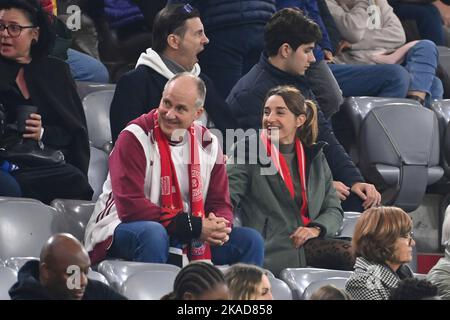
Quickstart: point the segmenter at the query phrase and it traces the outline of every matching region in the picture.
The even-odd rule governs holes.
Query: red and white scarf
[[[284,156],[274,145],[267,135],[265,129],[261,133],[260,137],[266,147],[267,153],[271,158],[271,159],[289,191],[292,199],[294,199],[295,195],[294,186],[290,171]],[[304,226],[308,225],[310,221],[307,210],[308,206],[306,182],[306,160],[303,146],[299,138],[295,138],[295,149],[297,157],[298,172],[300,176],[302,204],[300,210],[300,214]]]
[[[183,203],[175,168],[172,159],[168,140],[160,128],[158,121],[158,112],[156,111],[153,116],[154,124],[154,137],[157,143],[160,153],[161,167],[161,203],[162,213],[160,221],[166,228],[177,214],[183,211]],[[189,180],[189,186],[192,216],[205,218],[205,213],[203,205],[202,184],[198,146],[194,124],[188,129],[190,148],[190,160],[188,164]],[[189,260],[211,260],[211,251],[208,243],[193,239],[189,245],[183,248],[183,253],[187,254]]]

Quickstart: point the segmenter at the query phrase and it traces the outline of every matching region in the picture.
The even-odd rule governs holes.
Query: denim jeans
[[[72,49],[68,49],[67,53],[68,57],[66,61],[70,68],[72,76],[74,80],[81,81],[86,81],[100,83],[109,83],[109,74],[107,68],[98,60],[88,55]]]
[[[410,84],[409,91],[419,91],[427,93],[426,105],[429,105],[429,99],[442,99],[443,93],[443,88],[442,83],[436,76],[436,70],[438,62],[438,53],[436,45],[432,41],[426,40],[421,40],[409,50],[403,63],[404,66],[410,74]]]
[[[115,231],[112,245],[108,252],[108,257],[113,257],[133,261],[160,263],[166,263],[169,255],[169,237],[166,230],[160,223],[151,221],[134,221],[136,222],[123,223],[119,224]],[[262,266],[264,258],[264,241],[262,237],[256,230],[245,227],[234,227],[230,235],[229,241],[222,246],[211,246],[212,262],[217,265],[232,264],[239,262]]]
[[[395,97],[400,98],[406,97],[410,83],[409,76],[407,70],[402,66],[393,64],[377,65],[362,65],[340,64],[328,64],[341,89],[344,97],[355,96]]]

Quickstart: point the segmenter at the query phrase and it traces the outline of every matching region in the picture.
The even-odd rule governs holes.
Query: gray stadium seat
[[[42,247],[49,237],[57,232],[57,213],[55,209],[38,201],[29,201],[28,199],[14,198],[7,199],[3,198],[0,202],[0,259],[5,260],[8,258],[13,257],[39,256]]]
[[[95,202],[80,200],[56,199],[52,201],[51,205],[58,213],[58,232],[66,232],[71,234],[75,237],[81,242],[85,241],[84,240],[84,235],[86,226],[90,218],[92,213],[95,206]]]
[[[417,101],[406,99],[365,97],[350,97],[345,100],[343,107],[351,119],[358,140],[357,145],[358,165],[362,173],[367,180],[377,185],[382,191],[382,203],[386,205],[392,205],[400,207],[408,212],[415,210],[421,203],[427,186],[435,183],[441,178],[444,172],[439,163],[439,134],[438,123],[434,112],[421,106]]]
[[[23,265],[27,262],[31,260],[35,260],[39,261],[39,258],[35,257],[14,257],[7,259],[5,262],[6,267],[7,267],[17,272],[18,272]],[[109,284],[105,277],[101,274],[97,272],[90,269],[88,274],[88,278],[102,282],[107,285],[109,285]]]
[[[76,81],[77,92],[81,100],[82,100],[89,94],[93,92],[99,91],[110,90],[115,90],[116,86],[115,84],[108,84],[91,82],[81,81]]]
[[[362,213],[356,212],[344,212],[343,224],[341,228],[338,232],[337,237],[342,238],[352,238],[356,222],[361,214]]]
[[[11,287],[17,280],[17,272],[7,267],[1,266],[0,267],[0,300],[10,300],[10,296],[9,296],[8,292]]]
[[[443,100],[435,100],[432,104],[431,108],[435,113],[437,117],[438,121],[440,134],[441,156],[441,164],[445,172],[447,177],[450,177],[450,101],[448,98]]]
[[[323,279],[321,280],[315,281],[308,285],[303,294],[303,300],[308,300],[310,299],[312,294],[320,288],[327,285],[333,285],[339,289],[345,289],[345,285],[348,279],[349,278],[343,277],[332,277],[330,278]]]
[[[10,257],[12,258],[8,258],[5,262],[5,266],[6,266],[18,272],[23,265],[27,262],[31,260],[39,260],[39,258],[35,257]]]
[[[286,283],[279,279],[274,277],[269,277],[269,279],[272,289],[272,293],[274,300],[292,300],[292,293],[289,287]]]
[[[160,298],[173,290],[173,284],[176,277],[177,273],[169,270],[146,270],[130,275],[128,279],[124,283],[120,292],[122,294],[131,300],[160,300]]]
[[[160,271],[171,272],[175,274],[179,272],[180,268],[176,266],[168,264],[150,263],[135,262],[118,260],[105,260],[100,263],[97,268],[97,271],[104,275],[107,280],[112,288],[119,292],[120,292],[122,286],[127,279],[132,275],[138,272],[145,271]]]
[[[285,268],[281,273],[281,279],[288,285],[292,292],[294,300],[301,300],[303,296],[305,290],[312,282],[329,278],[336,277],[347,278],[351,275],[352,271],[346,271],[325,269],[315,268]]]
[[[88,181],[94,192],[92,198],[93,201],[96,201],[101,194],[103,189],[103,185],[106,180],[108,174],[109,168],[109,155],[104,151],[95,147],[91,146],[90,149],[90,159],[88,171]]]
[[[109,154],[112,147],[112,143],[110,123],[110,114],[109,116],[111,102],[114,95],[114,90],[103,90],[101,91],[95,91],[88,94],[82,101],[87,123],[89,139],[94,147],[103,150]]]

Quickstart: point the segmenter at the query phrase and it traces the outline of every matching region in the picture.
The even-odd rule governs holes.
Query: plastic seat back
[[[339,289],[345,290],[345,285],[348,279],[349,278],[341,277],[330,277],[332,278],[328,278],[312,282],[305,290],[303,294],[303,300],[309,300],[314,292],[315,292],[320,288],[327,285],[333,285]]]
[[[292,300],[293,298],[291,290],[287,284],[283,281],[277,278],[268,276],[272,289],[273,300]]]
[[[4,266],[0,266],[0,300],[10,300],[10,297],[8,291],[17,280],[17,272],[10,268]]]
[[[292,292],[294,300],[302,300],[304,291],[312,282],[324,279],[335,277],[347,278],[351,275],[352,271],[346,271],[325,269],[317,268],[285,268],[281,273],[281,279],[288,285]]]
[[[120,292],[122,286],[129,277],[134,274],[143,271],[165,271],[169,272],[178,273],[180,268],[176,266],[168,264],[150,263],[137,262],[118,260],[105,260],[100,263],[97,268],[97,271],[104,275],[107,280],[112,288],[119,292]]]
[[[36,201],[29,201],[26,199],[14,198],[0,200],[0,259],[5,260],[11,257],[16,257],[39,256],[42,247],[49,237],[57,232],[57,213],[55,209],[40,202]]]
[[[93,201],[96,201],[102,192],[104,183],[106,181],[109,170],[109,154],[103,150],[92,146],[90,148],[90,159],[88,171],[88,181],[94,192],[92,198]]]
[[[344,107],[350,116],[355,128],[355,136],[359,137],[358,148],[359,167],[365,178],[383,190],[382,197],[383,204],[397,206],[409,212],[415,210],[421,204],[427,186],[436,182],[443,176],[443,170],[439,163],[439,131],[436,117],[432,111],[423,107],[415,101],[406,99],[359,97],[353,97],[346,99]]]
[[[56,199],[52,201],[51,206],[57,211],[58,215],[58,232],[66,232],[71,234],[81,242],[85,241],[84,240],[84,235],[86,226],[90,218],[95,206],[95,202],[80,200],[60,199]]]
[[[109,154],[112,148],[112,142],[110,122],[110,107],[114,94],[114,90],[102,90],[100,91],[95,91],[88,94],[82,101],[87,123],[89,139],[94,147],[103,150]]]
[[[165,294],[169,293],[173,290],[173,286],[177,273],[169,270],[149,270],[136,273],[130,276],[123,285],[120,293],[132,300],[160,300]]]

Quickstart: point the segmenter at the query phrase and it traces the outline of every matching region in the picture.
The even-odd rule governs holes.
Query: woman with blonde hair
[[[231,200],[235,209],[239,208],[244,226],[252,227],[261,233],[265,241],[265,257],[264,266],[276,275],[285,268],[310,266],[351,270],[354,262],[351,253],[350,243],[342,240],[332,239],[342,224],[343,212],[333,184],[331,173],[322,150],[324,143],[316,143],[317,133],[317,112],[315,104],[311,101],[305,100],[299,90],[291,86],[280,86],[269,90],[264,101],[262,119],[262,129],[259,134],[246,137],[238,142],[227,166]]]
[[[231,266],[225,273],[225,277],[229,290],[231,300],[273,300],[271,285],[268,276],[268,272],[258,266],[240,263]]]
[[[369,209],[363,212],[356,224],[352,241],[352,245],[356,258],[355,268],[354,272],[346,283],[346,291],[351,295],[354,300],[388,300],[392,289],[396,288],[402,279],[414,277],[407,264],[412,260],[412,250],[415,245],[415,241],[412,237],[412,231],[413,225],[411,217],[401,209],[396,207],[380,207]]]

